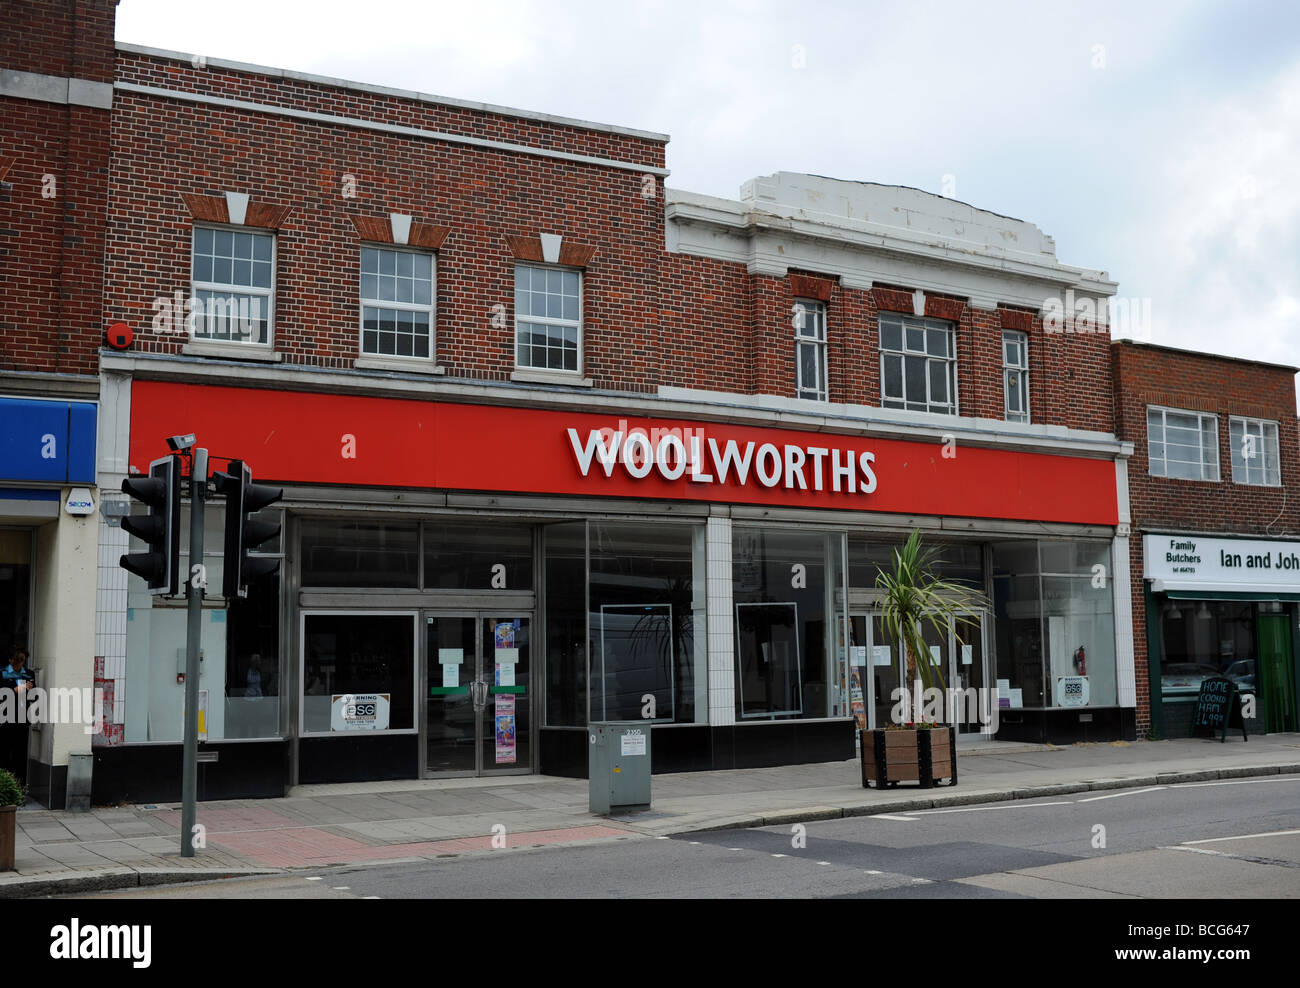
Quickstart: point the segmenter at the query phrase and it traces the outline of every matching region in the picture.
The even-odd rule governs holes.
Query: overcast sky
[[[783,170],[912,186],[1035,223],[1055,239],[1061,262],[1108,271],[1124,297],[1150,299],[1153,342],[1300,365],[1300,2],[995,2],[747,2],[608,0],[602,3],[402,0],[224,0],[216,5],[169,0],[120,0],[117,40],[322,74],[669,133],[670,187],[736,199],[743,180]]]

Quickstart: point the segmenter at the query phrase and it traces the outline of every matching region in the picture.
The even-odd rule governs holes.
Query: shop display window
[[[693,723],[707,720],[704,551],[703,527],[654,523],[593,521],[589,526],[589,591],[591,658],[590,720],[648,720],[672,723]]]
[[[736,644],[736,716],[743,720],[829,717],[847,715],[844,649],[836,646],[843,641],[843,534],[737,526],[733,536],[733,591]]]
[[[589,720],[645,720],[662,723],[707,723],[704,528],[697,525],[609,521],[552,524],[544,529],[547,648],[547,726],[584,726]]]
[[[224,512],[210,504],[205,513],[204,552],[207,586],[201,617],[200,705],[207,741],[280,737],[283,671],[280,659],[281,573],[251,582],[247,597],[226,603],[220,595],[224,566]],[[125,678],[120,684],[124,721],[122,738],[126,743],[183,741],[187,626],[187,607],[185,598],[167,599],[149,594],[143,580],[133,574],[128,577]],[[189,505],[182,506],[180,573],[190,574]],[[255,555],[279,555],[280,538],[265,543]],[[254,517],[282,524],[282,511],[272,507]],[[143,543],[132,538],[130,551],[142,551]]]
[[[303,662],[302,730],[303,734],[414,729],[416,671],[414,614],[342,613],[305,613],[302,618]],[[378,695],[386,708],[379,711],[372,726],[361,727],[339,715],[334,697],[349,694]]]
[[[1214,676],[1226,676],[1243,689],[1254,689],[1256,685],[1256,638],[1254,604],[1244,601],[1193,600],[1169,599],[1153,605],[1159,607],[1162,639],[1161,672],[1160,684],[1162,699],[1166,701],[1190,700],[1198,695],[1203,679]]]
[[[905,538],[900,537],[896,543],[851,533],[848,538],[848,562],[849,586],[859,590],[869,590],[875,587],[879,571],[892,572],[894,565],[894,552],[902,548]],[[984,587],[983,544],[978,542],[961,542],[941,543],[926,537],[924,545],[935,552],[934,572],[939,578],[961,583],[982,592]]]
[[[998,682],[1010,693],[1010,709],[1063,706],[1114,706],[1117,702],[1111,550],[1109,542],[1045,541],[998,542],[993,545],[993,578]]]
[[[414,522],[382,522],[327,518],[303,518],[301,522],[301,584],[305,588],[416,588],[418,579],[418,525]]]
[[[543,529],[546,649],[546,722],[548,726],[585,726],[587,721],[587,686],[586,521],[578,521],[547,525]]]
[[[477,522],[458,522],[429,521],[423,525],[424,587],[431,590],[533,590],[533,528],[529,525],[510,525],[491,518]]]

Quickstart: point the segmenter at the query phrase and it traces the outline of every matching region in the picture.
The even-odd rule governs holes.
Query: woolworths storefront
[[[191,431],[215,455],[242,456],[259,482],[283,484],[282,539],[264,548],[282,559],[280,573],[228,608],[216,598],[204,609],[202,693],[207,727],[202,798],[279,793],[292,783],[534,772],[585,775],[589,720],[650,720],[656,772],[851,758],[857,727],[888,721],[902,657],[884,632],[873,587],[877,570],[916,526],[942,551],[942,573],[983,590],[992,606],[964,615],[958,634],[932,635],[931,656],[955,687],[999,692],[999,736],[1107,739],[1133,736],[1136,704],[1129,621],[1126,539],[1118,538],[1120,447],[1111,437],[981,423],[934,425],[790,414],[774,429],[772,412],[695,401],[566,394],[539,388],[441,384],[435,396],[311,392],[136,379],[130,383],[130,463],[140,466],[165,453],[165,437]],[[122,676],[114,682],[118,718],[96,747],[96,800],[168,798],[181,738],[177,647],[184,603],[151,599],[132,579],[124,593]],[[208,586],[220,586],[220,512],[208,512]],[[991,724],[962,724],[962,734],[988,735]]]
[[[1252,731],[1297,731],[1297,672],[1300,667],[1300,637],[1297,633],[1297,608],[1300,603],[1300,541],[1238,539],[1172,534],[1146,534],[1143,540],[1148,649],[1153,727],[1161,737],[1188,736],[1193,706],[1202,681],[1208,676],[1226,676],[1243,689],[1255,690],[1257,718],[1247,724]]]

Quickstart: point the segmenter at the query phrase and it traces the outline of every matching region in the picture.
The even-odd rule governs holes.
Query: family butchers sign
[[[1194,589],[1211,589],[1216,585],[1227,591],[1239,586],[1300,592],[1300,542],[1226,539],[1179,535],[1146,535],[1144,539],[1144,576],[1158,583],[1154,590],[1177,589],[1184,585]]]

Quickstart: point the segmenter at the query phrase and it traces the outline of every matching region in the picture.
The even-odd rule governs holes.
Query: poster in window
[[[507,622],[501,622],[496,625],[495,634],[495,646],[496,650],[511,649],[515,648],[515,623]]]
[[[513,694],[503,694],[495,696],[495,764],[513,764],[516,760],[516,729],[515,698]]]
[[[858,730],[865,730],[867,726],[864,693],[862,683],[862,669],[854,665],[850,671],[851,679],[850,696],[851,712]]]
[[[388,731],[390,719],[391,694],[359,693],[331,695],[331,731],[336,732],[367,731]]]
[[[760,533],[740,531],[736,536],[736,592],[753,592],[762,588],[762,568],[760,538]]]

